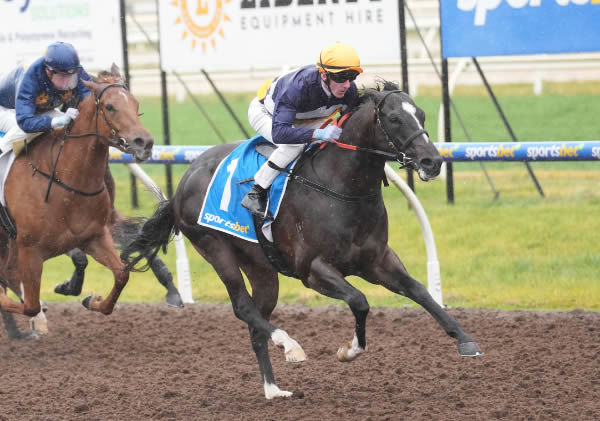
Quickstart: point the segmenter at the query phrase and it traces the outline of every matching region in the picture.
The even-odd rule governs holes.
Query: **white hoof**
[[[43,314],[44,313],[39,313],[37,316],[30,319],[30,327],[33,332],[35,332],[40,335],[44,335],[48,334],[48,324],[47,320]]]
[[[277,329],[272,333],[271,338],[275,345],[284,347],[284,351],[287,362],[301,362],[307,359],[306,355],[302,348],[294,339],[290,338],[286,332],[280,329]]]
[[[264,382],[264,386],[265,394],[266,399],[272,399],[276,397],[288,397],[292,395],[292,392],[286,391],[281,390],[276,384],[272,384]]]
[[[286,352],[285,353],[286,361],[289,362],[296,363],[304,361],[306,361],[307,358],[305,353],[302,348],[299,345],[298,347],[291,349]]]
[[[339,348],[337,352],[337,357],[340,362],[350,362],[356,359],[358,356],[367,350],[362,348],[358,345],[358,341],[355,335],[353,342]]]

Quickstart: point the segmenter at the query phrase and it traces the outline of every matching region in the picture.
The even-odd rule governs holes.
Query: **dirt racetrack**
[[[49,303],[49,335],[39,340],[9,341],[5,332],[0,333],[0,420],[321,420],[521,420],[600,420],[600,314],[581,311],[561,312],[539,312],[456,309],[449,310],[481,346],[486,355],[478,358],[460,358],[454,343],[423,309],[372,308],[367,325],[368,352],[350,364],[337,362],[336,348],[353,337],[353,317],[346,307],[314,308],[295,306],[277,308],[272,320],[303,346],[309,360],[300,364],[285,363],[283,350],[271,345],[271,356],[279,388],[295,392],[292,397],[266,400],[245,324],[235,318],[229,305],[192,304],[180,311],[161,304],[119,304],[111,317],[90,312],[77,303]],[[26,327],[26,320],[19,316],[19,326]]]

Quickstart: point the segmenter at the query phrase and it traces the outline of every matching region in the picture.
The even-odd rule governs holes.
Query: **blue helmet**
[[[58,41],[49,45],[47,48],[44,61],[49,70],[72,74],[78,72],[81,67],[78,55],[74,47],[68,43]]]

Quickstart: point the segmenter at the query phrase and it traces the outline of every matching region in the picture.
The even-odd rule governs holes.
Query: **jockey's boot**
[[[253,214],[259,217],[265,219],[269,219],[265,215],[267,208],[267,198],[268,190],[255,183],[253,186],[244,198],[240,204],[247,209]]]

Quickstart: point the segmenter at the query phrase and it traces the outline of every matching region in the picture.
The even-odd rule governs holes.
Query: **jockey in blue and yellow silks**
[[[259,170],[254,177],[255,183],[241,204],[255,215],[266,218],[267,191],[280,171],[274,168],[284,168],[302,153],[305,143],[331,141],[338,138],[342,130],[333,124],[323,129],[318,129],[324,120],[339,111],[343,113],[358,104],[359,98],[354,80],[362,71],[358,54],[351,46],[341,43],[336,43],[323,49],[318,57],[316,65],[308,65],[279,77],[262,85],[247,111],[250,124],[261,136],[278,146],[269,159]]]
[[[90,76],[82,69],[77,52],[71,44],[60,42],[54,42],[48,46],[45,56],[37,60],[26,68],[21,65],[0,77],[0,130],[6,134],[0,141],[0,150],[4,152],[14,147],[16,154],[21,150],[23,141],[32,139],[38,135],[54,128],[62,128],[78,116],[78,103],[90,94],[89,89],[80,80],[91,80]],[[66,110],[64,113],[58,110],[59,106]]]

